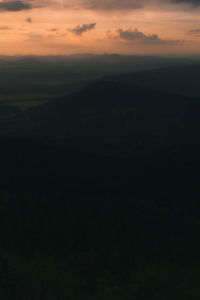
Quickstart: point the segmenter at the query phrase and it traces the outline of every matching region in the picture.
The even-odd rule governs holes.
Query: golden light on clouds
[[[39,1],[35,0],[19,1],[0,1],[0,38],[1,48],[0,53],[9,55],[20,54],[64,54],[89,52],[98,53],[111,53],[140,54],[200,54],[200,4],[197,0],[191,1],[187,0],[183,1],[175,0],[170,2],[166,0],[139,1],[129,0],[124,1],[112,0],[104,0],[100,2],[95,0],[81,0],[74,2],[65,0],[61,1]]]

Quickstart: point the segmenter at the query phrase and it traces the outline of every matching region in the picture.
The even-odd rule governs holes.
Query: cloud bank
[[[200,6],[200,0],[79,0],[79,4],[81,8],[83,8],[93,10],[111,11],[112,10],[120,11],[131,10],[139,9],[145,7],[157,7],[169,4],[176,4],[183,5],[187,4],[192,7]]]
[[[11,1],[7,1],[3,0],[5,1],[0,2],[0,11],[15,11],[28,10],[32,8],[32,5],[30,3],[21,1],[22,0]]]
[[[171,5],[175,4],[176,6],[180,8],[186,4],[192,8],[200,6],[200,0],[48,0],[14,0],[16,1],[10,0],[0,0],[0,11],[11,11],[15,12],[23,10],[32,9],[36,7],[38,8],[43,7],[52,7],[50,6],[61,8],[75,8],[100,11],[122,11],[135,10],[147,7],[165,7],[162,5]]]
[[[80,5],[84,8],[94,10],[103,10],[107,11],[114,10],[120,10],[135,9],[142,8],[143,6],[142,1],[134,0],[109,0],[84,0],[80,2]]]

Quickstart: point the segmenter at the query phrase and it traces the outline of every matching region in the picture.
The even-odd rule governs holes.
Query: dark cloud
[[[188,31],[188,34],[192,35],[196,37],[200,37],[200,28],[195,28],[197,29],[192,29]]]
[[[197,6],[200,5],[200,0],[79,0],[79,6],[86,9],[95,10],[110,11],[114,10],[118,11],[133,10],[145,7],[153,7],[157,7],[162,6],[168,4],[180,4],[180,6],[184,4],[188,4],[193,6]]]
[[[32,20],[29,16],[26,20],[27,23],[32,23]]]
[[[200,0],[170,0],[170,2],[175,3],[183,4],[183,3],[197,6],[200,5]]]
[[[118,10],[137,9],[142,7],[141,1],[142,2],[144,1],[134,0],[93,0],[83,0],[82,3],[82,5],[84,8],[96,10]]]
[[[80,8],[99,11],[123,11],[134,10],[139,9],[145,7],[153,7],[151,8],[160,7],[165,7],[166,4],[174,4],[185,7],[185,4],[189,4],[191,7],[195,7],[200,6],[200,0],[63,0],[61,5],[61,2],[57,0],[14,0],[16,1],[10,0],[0,0],[0,11],[18,11],[30,9],[35,8],[39,8],[51,6],[65,7],[65,8],[69,7]]]
[[[59,30],[59,28],[51,28],[49,29],[48,30],[48,31],[53,32],[58,32]]]
[[[32,5],[29,3],[24,2],[20,0],[12,1],[8,1],[4,0],[3,2],[0,2],[0,11],[18,11],[30,9],[32,8]]]
[[[70,29],[67,29],[74,34],[78,36],[79,36],[88,31],[94,30],[96,26],[96,23],[92,23],[88,24],[78,25],[74,28]]]
[[[130,28],[126,30],[120,29],[117,30],[113,33],[110,31],[107,32],[107,37],[110,38],[117,40],[125,41],[130,42],[134,42],[144,44],[154,45],[171,44],[176,43],[181,41],[173,40],[168,40],[160,39],[158,35],[157,34],[147,35],[140,31],[139,32],[137,28],[135,29]]]

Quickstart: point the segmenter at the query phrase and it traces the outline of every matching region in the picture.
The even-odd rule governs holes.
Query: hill
[[[156,149],[170,149],[170,151],[174,151],[184,145],[188,146],[192,143],[198,143],[198,132],[200,124],[199,120],[200,106],[198,99],[195,99],[163,92],[159,92],[147,87],[142,87],[129,82],[119,81],[100,81],[88,86],[79,92],[71,94],[70,96],[53,101],[32,110],[30,114],[31,126],[31,135],[52,138],[57,140],[74,140],[75,143],[79,143],[88,150],[97,151],[124,153],[141,152],[145,151],[150,152]]]
[[[109,54],[102,55],[80,54],[75,55],[63,56],[27,56],[5,57],[0,56],[0,104],[4,103],[12,105],[18,105],[20,108],[25,109],[71,93],[79,90],[91,83],[105,76],[117,74],[132,73],[147,70],[151,70],[168,66],[176,66],[192,64],[197,64],[199,59],[189,58],[175,58],[144,56],[136,56],[132,55],[128,56]]]
[[[116,299],[120,300],[141,299],[157,300],[182,299],[199,299],[200,247],[198,238],[200,230],[199,203],[199,195],[200,143],[199,138],[200,122],[199,118],[200,108],[199,99],[172,94],[124,81],[101,80],[86,87],[80,91],[47,103],[22,113],[15,107],[2,107],[0,116],[5,116],[5,120],[1,122],[0,173],[0,234],[1,238],[0,257],[0,298],[5,299],[36,299]]]
[[[133,74],[122,75],[118,75],[114,77],[108,78],[108,80],[119,82],[127,82],[140,85],[140,86],[149,87],[155,90],[162,91],[169,93],[173,93],[190,97],[194,97],[199,98],[200,96],[199,78],[200,76],[200,65],[198,62],[194,64],[182,66],[170,66],[162,68],[155,69],[150,71],[136,72]]]

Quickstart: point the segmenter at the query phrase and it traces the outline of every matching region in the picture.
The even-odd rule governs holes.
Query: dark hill
[[[36,136],[49,137],[58,139],[74,139],[86,145],[92,149],[95,144],[105,149],[108,145],[116,150],[125,151],[134,151],[148,149],[164,147],[174,147],[193,142],[197,142],[198,130],[200,126],[199,118],[200,106],[198,99],[191,99],[186,97],[163,92],[155,91],[147,87],[143,87],[122,81],[101,81],[90,85],[79,92],[58,100],[50,102],[31,111],[32,129],[32,133]]]
[[[200,276],[200,254],[199,177],[200,164],[199,151],[200,105],[198,99],[192,99],[163,92],[159,92],[124,81],[102,81],[91,85],[79,92],[23,113],[14,111],[16,115],[15,119],[1,121],[1,129],[14,130],[23,137],[25,133],[29,138],[20,138],[0,137],[0,234],[1,238],[0,253],[0,299],[18,299],[95,300],[127,300],[138,299],[143,300],[200,299],[199,280]],[[10,114],[8,107],[2,107],[2,114]]]
[[[162,90],[160,91],[175,93],[191,97],[200,97],[200,87],[199,83],[200,73],[200,63],[184,66],[170,66],[166,68],[160,68],[155,70],[138,72],[133,74],[114,76],[107,80],[115,81],[128,82],[133,84],[137,84],[141,86],[151,87],[155,90]]]

